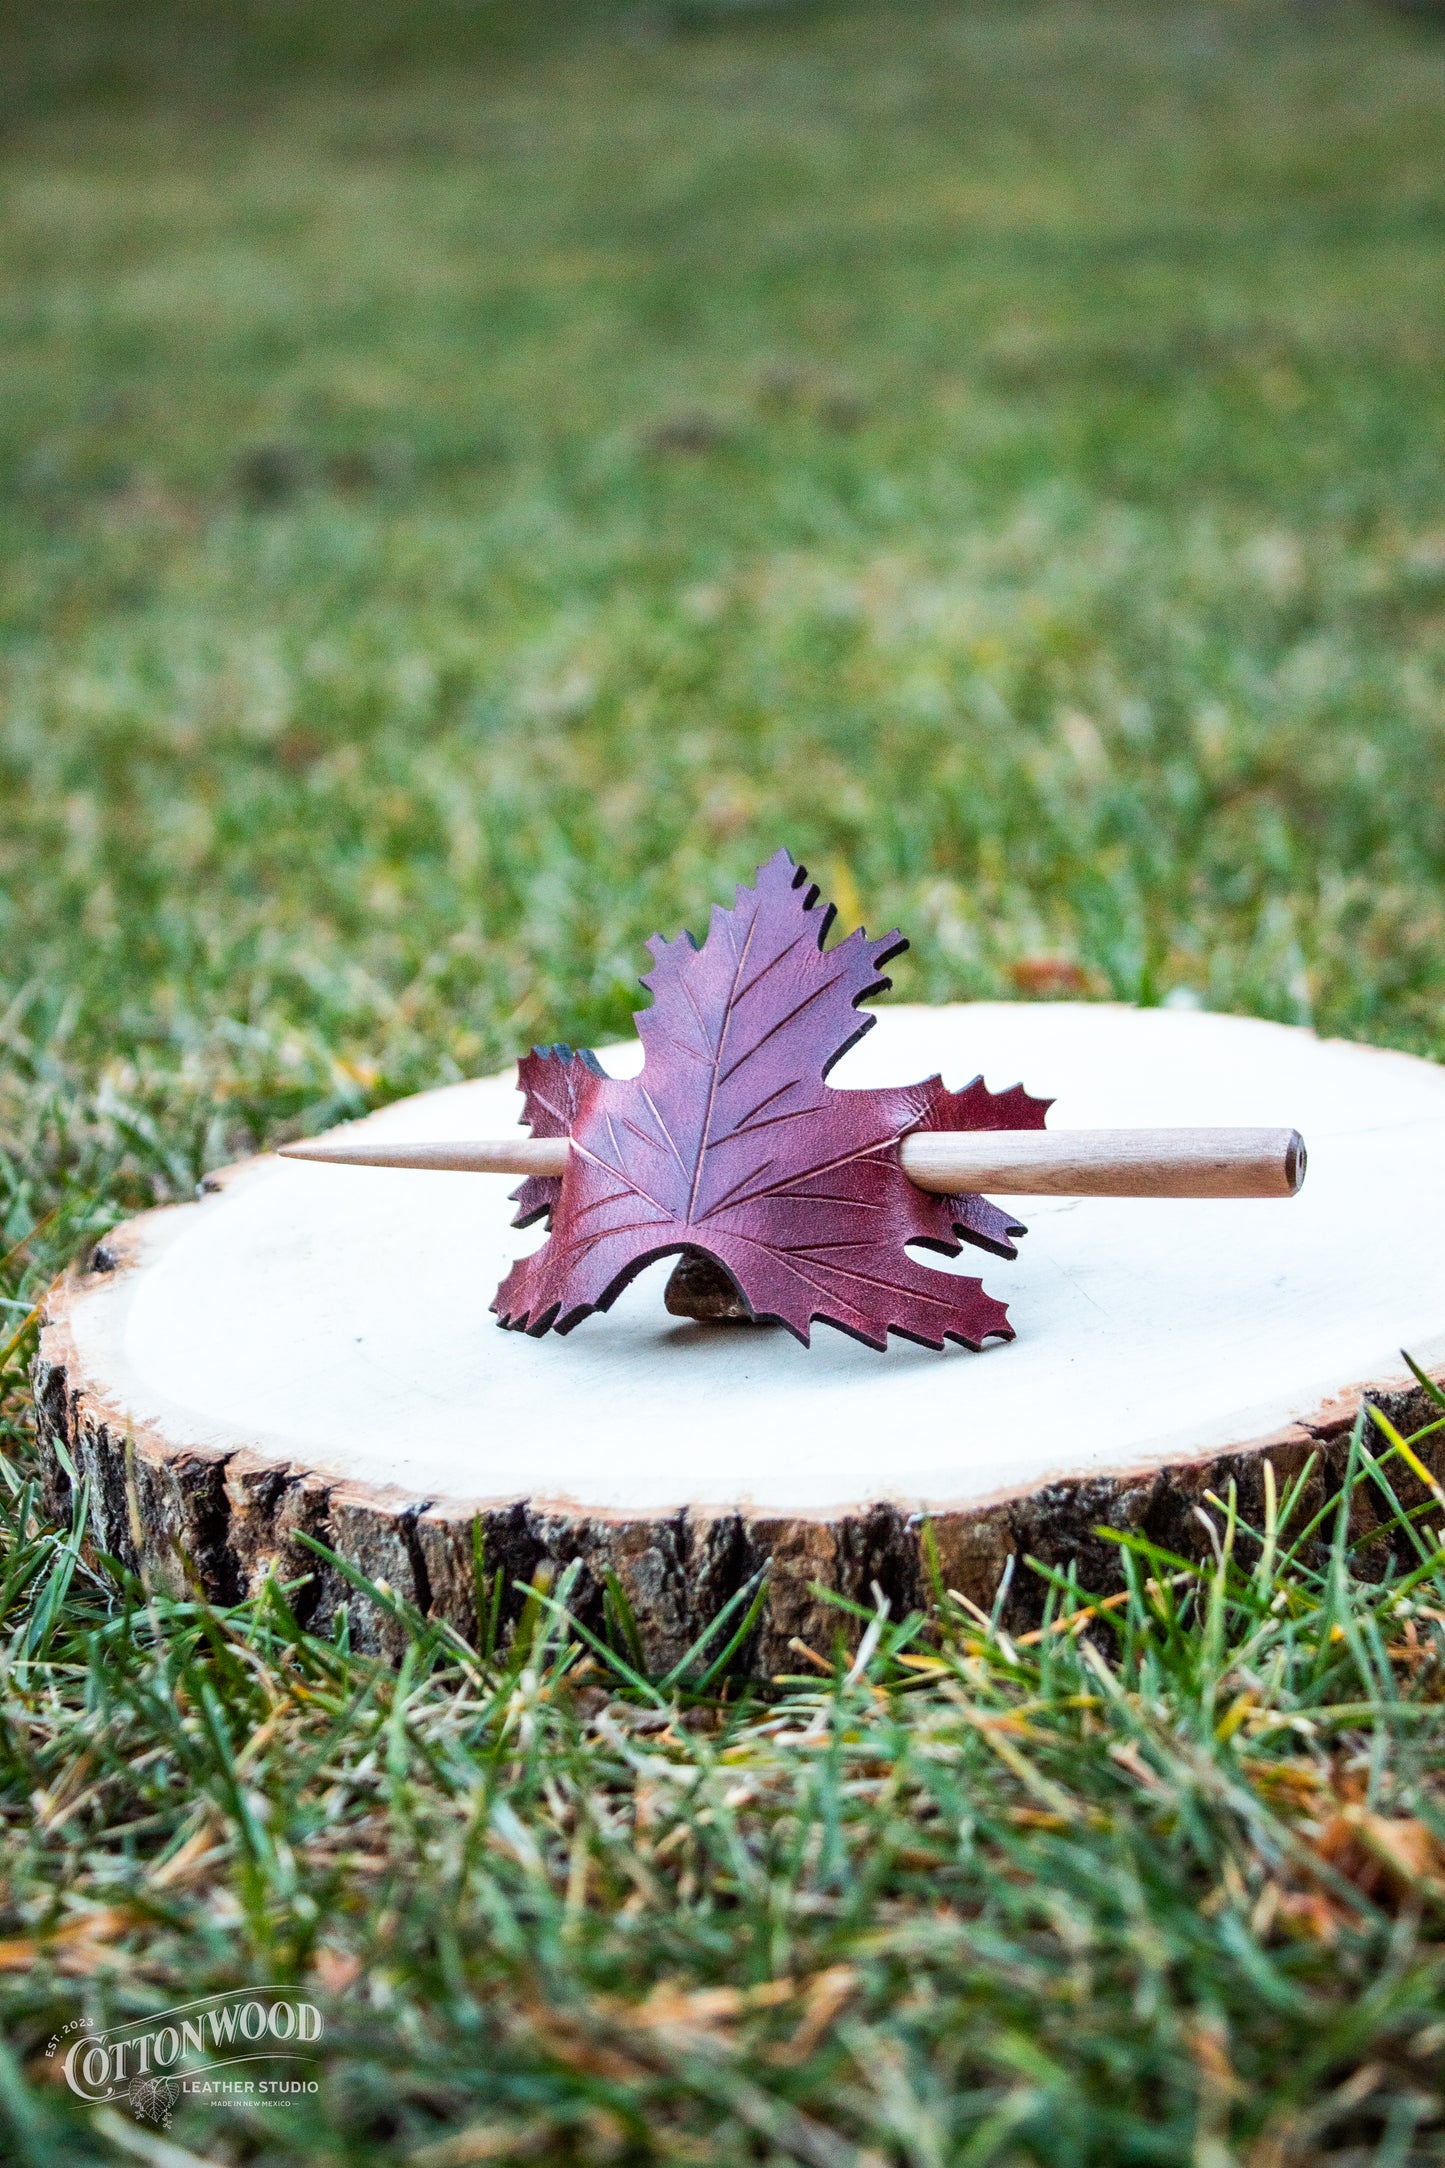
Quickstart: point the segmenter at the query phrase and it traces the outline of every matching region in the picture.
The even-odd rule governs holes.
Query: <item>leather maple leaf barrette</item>
[[[932,1347],[1014,1336],[1004,1307],[976,1280],[934,1270],[909,1255],[910,1245],[955,1258],[966,1243],[1010,1259],[1024,1227],[983,1193],[1289,1197],[1304,1179],[1305,1149],[1295,1130],[1223,1129],[1045,1132],[1048,1100],[974,1081],[954,1092],[937,1076],[896,1088],[833,1088],[828,1074],[875,1021],[860,1005],[890,986],[883,967],[908,945],[897,931],[879,940],[860,930],[827,948],[834,913],[786,851],[777,852],[728,906],[717,905],[701,947],[687,932],[648,942],[654,965],[641,981],[653,998],[636,1020],[645,1060],[638,1076],[611,1077],[592,1053],[560,1045],[536,1048],[518,1064],[529,1137],[502,1142],[404,1145],[324,1140],[283,1147],[286,1157],[452,1171],[522,1172],[515,1226],[546,1219],[548,1238],[507,1273],[492,1306],[502,1326],[536,1335],[567,1331],[614,1300],[654,1260],[681,1253],[666,1298],[674,1312],[781,1323],[806,1345],[814,1321],[824,1321],[881,1350],[891,1332]]]

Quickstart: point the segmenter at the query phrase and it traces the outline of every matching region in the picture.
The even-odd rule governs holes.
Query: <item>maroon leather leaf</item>
[[[1010,1256],[1019,1225],[982,1199],[934,1197],[903,1175],[897,1142],[910,1129],[1041,1124],[1045,1104],[1018,1092],[992,1095],[979,1083],[949,1094],[938,1077],[895,1089],[836,1090],[827,1073],[874,1021],[858,1005],[890,984],[881,967],[907,945],[897,933],[872,941],[860,930],[827,951],[822,946],[833,917],[786,852],[779,852],[728,908],[717,906],[701,949],[688,934],[650,941],[652,1005],[636,1018],[646,1061],[639,1077],[618,1080],[564,1049],[538,1051],[522,1066],[530,1119],[569,1124],[573,1148],[561,1183],[525,1184],[518,1197],[531,1218],[550,1208],[553,1233],[506,1277],[493,1305],[502,1325],[534,1334],[569,1331],[593,1310],[606,1309],[647,1264],[683,1249],[704,1251],[732,1276],[757,1318],[780,1322],[806,1344],[818,1318],[881,1350],[890,1331],[933,1347],[1013,1336],[1004,1309],[976,1281],[937,1271],[908,1255],[910,1243],[955,1257],[966,1239]]]
[[[1043,1129],[1051,1099],[1032,1098],[1019,1084],[997,1094],[989,1091],[980,1075],[956,1094],[940,1084],[926,1117],[915,1126],[924,1130]],[[1006,1259],[1017,1258],[1015,1239],[1028,1229],[985,1197],[971,1193],[962,1193],[944,1200],[951,1209],[954,1232],[967,1241]]]
[[[560,1044],[535,1048],[518,1063],[518,1081],[524,1095],[523,1118],[534,1136],[549,1138],[570,1135],[587,1078],[604,1074],[594,1053]],[[550,1227],[563,1182],[561,1176],[527,1176],[508,1199],[519,1206],[511,1225],[521,1229],[543,1218]]]

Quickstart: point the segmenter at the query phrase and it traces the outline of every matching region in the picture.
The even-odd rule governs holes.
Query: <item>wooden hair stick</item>
[[[1306,1149],[1296,1129],[1230,1128],[927,1131],[904,1134],[898,1147],[903,1170],[920,1189],[946,1195],[965,1193],[1178,1198],[1276,1198],[1296,1195],[1306,1175]],[[569,1138],[521,1137],[471,1142],[372,1143],[320,1140],[282,1146],[282,1157],[327,1163],[416,1170],[543,1176],[563,1175],[571,1146]]]

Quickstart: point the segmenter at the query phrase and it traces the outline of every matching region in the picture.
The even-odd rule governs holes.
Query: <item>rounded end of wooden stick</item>
[[[1304,1140],[1297,1130],[1292,1130],[1287,1141],[1284,1164],[1284,1171],[1289,1195],[1296,1195],[1301,1188],[1307,1171],[1308,1157]]]

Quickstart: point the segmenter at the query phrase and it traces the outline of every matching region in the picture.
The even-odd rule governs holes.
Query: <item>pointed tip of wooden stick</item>
[[[537,1138],[520,1135],[501,1139],[451,1142],[429,1141],[407,1143],[341,1138],[302,1140],[279,1148],[276,1156],[318,1163],[405,1170],[557,1176],[566,1171],[568,1139]]]
[[[330,1138],[300,1139],[278,1147],[276,1157],[323,1163],[370,1165],[387,1164],[387,1147],[376,1144],[365,1144]]]

